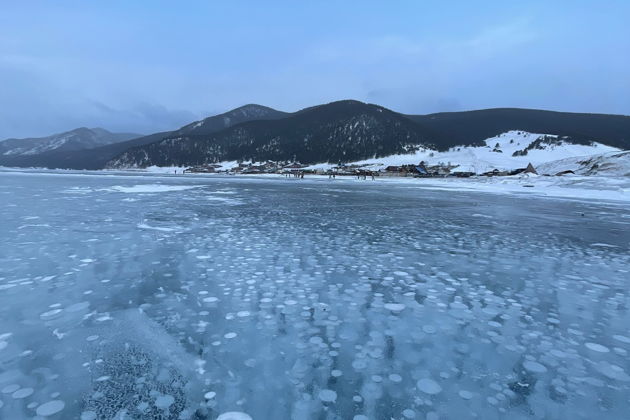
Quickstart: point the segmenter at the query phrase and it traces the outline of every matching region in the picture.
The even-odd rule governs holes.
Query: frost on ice
[[[0,280],[0,418],[92,419],[383,419],[624,418],[630,408],[629,317],[630,212],[619,205],[411,189],[404,186],[319,185],[289,181],[213,179],[182,188],[182,180],[157,188],[145,186],[157,184],[114,177],[41,176],[15,179],[3,174],[2,199],[10,195],[15,207],[1,207]],[[24,217],[39,217],[36,225],[25,226]],[[235,202],[210,199],[224,193]],[[62,193],[80,186],[82,194]]]

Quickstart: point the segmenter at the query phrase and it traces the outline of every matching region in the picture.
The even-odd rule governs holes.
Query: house
[[[456,177],[463,178],[471,177],[476,175],[475,172],[467,172],[459,171],[457,172],[453,172],[452,175]]]
[[[308,165],[303,165],[299,163],[293,163],[288,165],[283,166],[282,171],[285,172],[293,172],[300,171]]]
[[[406,171],[400,166],[394,166],[390,165],[385,168],[381,173],[382,176],[391,177],[403,177],[407,176],[407,171]]]
[[[183,173],[215,173],[218,168],[221,168],[221,165],[211,164],[207,164],[209,165],[201,165],[193,167],[188,168],[183,171]]]
[[[476,174],[476,169],[474,165],[470,164],[465,164],[467,165],[457,165],[453,166],[451,170],[449,175],[451,175],[457,177],[466,177],[475,176]]]
[[[539,174],[537,172],[531,163],[531,161],[526,168],[524,172],[525,173]]]
[[[399,166],[387,166],[385,169],[386,172],[401,172],[401,167]]]
[[[495,176],[505,176],[510,175],[510,172],[506,171],[500,171],[500,170],[495,168],[491,171],[486,172],[481,174],[481,176],[486,176],[490,177]]]
[[[513,170],[509,172],[509,175],[516,175],[524,173],[527,173],[538,174],[537,172],[531,163],[530,162],[526,168],[521,168]]]
[[[416,173],[423,176],[428,176],[429,174],[429,172],[423,161],[421,161],[418,165],[414,167]]]

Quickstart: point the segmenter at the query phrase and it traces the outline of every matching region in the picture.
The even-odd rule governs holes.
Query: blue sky
[[[346,98],[376,103],[405,113],[425,113],[496,107],[525,107],[569,111],[630,114],[630,1],[454,1],[407,0],[377,1],[165,1],[153,0],[63,1],[4,1],[0,1],[0,138],[45,135],[81,126],[99,126],[116,131],[150,132],[173,129],[191,121],[247,103],[259,103],[286,111]]]

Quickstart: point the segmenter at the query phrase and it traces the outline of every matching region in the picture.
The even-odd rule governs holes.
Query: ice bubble
[[[82,413],[80,417],[80,420],[95,420],[97,419],[97,415],[96,412],[92,411],[86,411]]]
[[[431,325],[426,325],[422,327],[422,329],[423,331],[428,334],[433,334],[437,332],[437,330],[435,326]]]
[[[523,367],[527,370],[533,373],[543,373],[547,371],[547,368],[543,365],[537,362],[528,360],[524,362],[523,363]]]
[[[352,362],[352,366],[355,370],[359,371],[365,369],[367,366],[367,362],[364,360],[359,359]]]
[[[460,397],[466,400],[468,400],[472,399],[473,395],[470,391],[462,390],[460,390],[458,394],[459,394]]]
[[[237,317],[239,317],[241,318],[250,316],[250,312],[248,311],[241,311],[237,312]]]
[[[560,350],[556,349],[552,349],[549,353],[555,357],[560,358],[566,358],[567,356],[568,355],[564,352]]]
[[[450,304],[450,308],[454,310],[464,310],[468,309],[468,307],[467,305],[463,303],[458,301],[455,301]]]
[[[243,412],[227,412],[219,415],[216,420],[253,420],[251,416]]]
[[[630,338],[626,337],[627,336],[617,335],[613,335],[612,338],[618,341],[626,344],[630,344]]]
[[[626,374],[623,368],[619,366],[611,364],[607,362],[601,362],[595,367],[598,371],[610,379],[614,379],[626,382],[630,381],[630,375]]]
[[[322,337],[316,336],[314,336],[310,338],[309,341],[311,344],[319,345],[319,344],[323,343],[323,341]]]
[[[328,389],[324,389],[319,392],[319,397],[321,401],[330,403],[335,402],[335,401],[337,397],[337,393],[334,391]]]
[[[388,377],[390,381],[396,383],[400,383],[402,380],[402,376],[398,374],[392,373],[394,374],[390,374]]]
[[[203,299],[203,302],[208,303],[215,303],[219,301],[220,300],[216,297],[207,297]]]
[[[610,350],[606,347],[598,343],[586,342],[585,345],[587,348],[593,351],[600,353],[608,353]]]
[[[47,416],[51,416],[63,410],[65,406],[64,402],[60,400],[51,400],[37,407],[36,411],[37,415],[45,417]]]
[[[166,409],[170,407],[175,401],[174,397],[170,395],[161,395],[156,398],[155,403],[156,407],[163,409]]]
[[[47,311],[39,315],[42,320],[50,320],[55,318],[64,310],[60,309],[52,309],[54,310]]]
[[[342,376],[342,371],[340,370],[336,370],[336,369],[331,371],[331,376],[335,377],[339,377]]]
[[[237,335],[237,333],[233,332],[229,332],[224,335],[224,338],[229,339],[235,338]]]
[[[14,392],[21,388],[20,387],[18,384],[11,384],[6,386],[0,391],[4,394],[9,394]]]
[[[142,402],[136,406],[137,410],[143,413],[149,408],[149,404],[145,401]]]
[[[368,420],[370,419],[366,416],[361,414],[357,415],[355,415],[352,420]]]
[[[385,303],[384,308],[394,313],[399,313],[403,311],[405,309],[406,305],[401,303]]]
[[[214,398],[216,396],[216,392],[211,391],[204,393],[204,398],[209,400]]]
[[[439,394],[442,390],[441,386],[433,380],[429,378],[422,378],[417,383],[417,388],[421,391],[427,394],[432,395]]]
[[[65,309],[67,310],[65,311],[72,312],[78,312],[89,308],[90,304],[89,302],[81,302],[71,305]]]
[[[86,341],[90,341],[89,342],[97,340],[100,337],[97,335],[91,335],[86,338]]]
[[[402,411],[402,414],[405,419],[414,419],[416,415],[415,411],[411,409],[406,409]]]
[[[22,399],[28,397],[33,394],[34,391],[33,388],[22,388],[12,393],[12,398],[17,399]]]

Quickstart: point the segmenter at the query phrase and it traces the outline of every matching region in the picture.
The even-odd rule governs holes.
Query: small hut
[[[538,174],[537,172],[531,163],[531,161],[522,173],[527,173]]]

